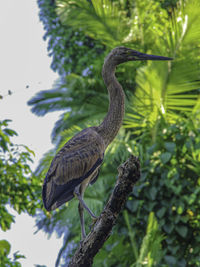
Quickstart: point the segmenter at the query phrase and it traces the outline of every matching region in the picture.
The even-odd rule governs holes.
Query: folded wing
[[[99,135],[95,130],[95,127],[85,129],[76,135],[65,144],[52,161],[44,182],[43,187],[43,191],[42,193],[44,205],[47,210],[52,210],[58,207],[68,201],[74,197],[73,193],[76,186],[82,183],[86,178],[91,177],[91,182],[94,183],[98,177],[99,169],[100,165],[102,164],[104,153],[105,148],[103,139]]]

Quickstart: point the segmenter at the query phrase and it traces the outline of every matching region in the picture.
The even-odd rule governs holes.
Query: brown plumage
[[[83,130],[66,143],[53,159],[44,181],[43,190],[43,200],[45,208],[49,211],[57,208],[64,203],[70,200],[75,196],[79,199],[79,210],[81,222],[82,238],[86,236],[85,232],[83,212],[83,208],[85,208],[93,218],[97,218],[87,206],[83,199],[84,192],[88,184],[93,184],[98,177],[99,172],[103,159],[106,148],[110,144],[117,134],[121,126],[124,114],[124,93],[122,88],[115,76],[115,70],[116,66],[127,61],[142,60],[171,60],[171,58],[144,54],[128,48],[122,47],[117,47],[111,51],[109,55],[106,58],[103,66],[102,75],[108,90],[109,96],[109,107],[108,112],[102,123],[98,126],[88,128]]]
[[[44,205],[47,210],[52,210],[58,207],[69,200],[74,197],[74,188],[83,182],[87,178],[91,175],[91,180],[94,180],[98,173],[98,169],[102,163],[105,147],[103,139],[98,134],[95,129],[95,127],[91,127],[86,129],[75,135],[72,139],[68,141],[55,157],[52,162],[48,172],[46,176],[45,181],[43,188],[44,198]]]

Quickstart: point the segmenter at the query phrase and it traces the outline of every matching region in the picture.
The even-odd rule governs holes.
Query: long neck
[[[110,144],[117,134],[119,130],[123,120],[124,114],[124,93],[122,88],[115,76],[115,68],[114,64],[110,63],[109,61],[105,61],[102,72],[102,76],[107,87],[109,95],[109,107],[108,112],[102,123],[98,126],[98,133],[101,135],[105,142],[106,147]]]

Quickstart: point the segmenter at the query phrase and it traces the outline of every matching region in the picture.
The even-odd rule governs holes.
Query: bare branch
[[[134,184],[139,180],[140,176],[140,166],[139,161],[137,157],[131,156],[127,161],[118,167],[119,175],[115,186],[113,192],[110,197],[104,209],[91,232],[90,232],[82,242],[80,246],[76,251],[68,266],[69,267],[85,267],[83,266],[92,267],[93,259],[110,235],[112,229],[116,222],[116,220],[126,201],[129,195],[132,191]]]

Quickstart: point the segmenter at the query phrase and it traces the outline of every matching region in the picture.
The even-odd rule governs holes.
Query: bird
[[[97,219],[96,215],[92,212],[83,199],[86,188],[90,185],[94,184],[97,180],[104,157],[105,150],[115,137],[121,127],[124,115],[125,103],[125,98],[123,89],[115,76],[115,72],[117,65],[130,61],[147,60],[172,60],[172,58],[160,56],[145,54],[123,46],[120,46],[113,49],[104,60],[102,71],[102,77],[107,88],[109,96],[109,106],[107,114],[100,125],[91,127],[84,129],[78,133],[67,142],[54,157],[44,180],[42,191],[42,195],[44,206],[47,211],[51,211],[56,209],[76,196],[79,202],[78,207],[81,225],[81,231],[82,241],[86,236],[84,217],[84,209],[88,212],[94,221]]]

